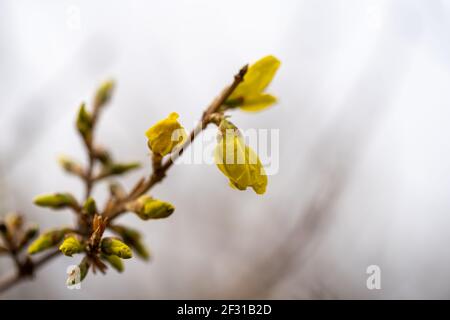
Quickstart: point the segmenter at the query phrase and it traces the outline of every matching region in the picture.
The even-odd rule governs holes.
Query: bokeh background
[[[135,259],[127,261],[125,274],[89,275],[79,291],[65,288],[66,268],[80,259],[62,257],[41,268],[35,280],[14,287],[0,298],[82,299],[225,298],[371,298],[450,298],[450,138],[450,1],[325,0],[181,1],[2,1],[0,10],[0,214],[17,209],[44,229],[73,222],[69,212],[54,212],[32,206],[31,200],[36,194],[66,190],[82,195],[82,183],[62,173],[54,159],[63,152],[85,161],[82,145],[74,130],[74,118],[79,102],[89,100],[100,81],[113,77],[118,87],[98,130],[98,140],[112,149],[116,158],[126,161],[138,160],[145,164],[143,169],[126,177],[124,184],[129,187],[150,169],[144,131],[155,121],[176,110],[187,128],[191,128],[205,107],[229,81],[240,66],[271,53],[279,57],[283,64],[269,90],[279,96],[280,104],[260,114],[233,113],[233,121],[241,128],[280,129],[280,171],[270,178],[266,196],[232,190],[214,165],[175,165],[164,183],[153,189],[153,195],[176,204],[177,210],[170,219],[145,223],[130,215],[120,220],[141,230],[154,258],[149,264]],[[381,290],[366,289],[366,267],[375,264],[381,268]],[[12,263],[0,257],[0,276],[12,271]],[[94,191],[99,200],[105,198],[104,185]]]

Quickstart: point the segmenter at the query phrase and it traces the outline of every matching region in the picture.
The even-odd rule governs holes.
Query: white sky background
[[[269,90],[280,98],[280,104],[259,114],[234,113],[232,119],[240,128],[280,128],[280,173],[270,177],[267,194],[260,198],[252,193],[232,190],[214,165],[177,165],[151,194],[175,204],[177,210],[169,220],[143,223],[131,215],[121,220],[142,230],[154,256],[153,262],[127,261],[125,274],[117,275],[113,270],[106,276],[88,277],[79,291],[65,289],[66,268],[81,258],[61,258],[39,271],[36,282],[21,284],[3,296],[9,298],[198,298],[239,296],[240,289],[232,286],[237,282],[245,288],[248,271],[256,277],[262,269],[255,267],[273,245],[283,243],[314,194],[332,184],[327,173],[330,168],[346,168],[349,173],[336,201],[327,212],[328,220],[306,260],[294,259],[290,267],[277,274],[275,286],[263,294],[279,298],[335,297],[348,298],[450,298],[450,252],[447,244],[450,239],[450,151],[449,127],[450,111],[450,1],[358,1],[1,1],[0,6],[0,161],[2,191],[0,209],[25,211],[30,220],[40,223],[43,229],[71,222],[71,214],[34,208],[30,201],[35,194],[72,189],[79,196],[83,190],[77,180],[62,174],[54,159],[64,152],[84,160],[82,146],[74,130],[73,120],[80,101],[89,100],[99,82],[112,76],[117,82],[117,91],[100,124],[97,140],[110,147],[119,160],[141,160],[146,168],[124,179],[128,187],[149,169],[145,130],[154,122],[176,110],[186,128],[191,129],[205,107],[242,65],[272,53],[281,59],[283,65]],[[377,263],[382,269],[382,291],[366,290],[366,266]],[[11,267],[4,257],[0,259],[1,274]],[[95,195],[105,198],[100,186]]]

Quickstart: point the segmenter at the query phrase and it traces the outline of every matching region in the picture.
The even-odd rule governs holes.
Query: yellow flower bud
[[[142,195],[139,199],[127,206],[127,209],[136,213],[140,218],[144,220],[165,218],[169,216],[174,212],[175,208],[169,203],[159,200],[153,198],[147,195]]]
[[[102,259],[103,259],[109,263],[113,268],[119,272],[123,272],[124,270],[124,265],[121,259],[115,255],[102,255]]]
[[[225,103],[226,107],[239,107],[245,111],[259,111],[264,109],[277,102],[277,98],[263,92],[271,82],[277,71],[280,65],[280,61],[276,57],[269,55],[259,60],[248,68],[248,70],[244,77],[244,79],[233,92]]]
[[[28,253],[32,255],[33,254],[43,251],[57,245],[63,240],[64,236],[68,231],[65,229],[61,229],[63,230],[52,230],[42,234],[32,243],[30,245],[28,248]]]
[[[82,252],[84,250],[84,246],[81,244],[77,238],[73,236],[68,236],[63,242],[59,248],[60,251],[65,255],[70,257],[74,254]]]
[[[123,259],[128,259],[132,257],[132,253],[130,248],[125,244],[121,241],[115,238],[111,238],[110,237],[106,238],[103,238],[100,245],[101,247],[102,252],[107,255],[115,255]]]
[[[175,147],[180,144],[185,140],[187,136],[185,130],[177,120],[179,116],[177,113],[173,112],[167,118],[162,120],[158,122],[153,126],[147,130],[146,135],[148,139],[148,145],[152,152],[160,156],[164,156],[172,152]]]
[[[34,198],[33,202],[37,205],[43,207],[48,207],[54,209],[61,209],[69,207],[76,208],[78,205],[76,200],[71,194],[67,193],[57,193],[53,194],[47,194],[38,196]]]
[[[253,150],[245,144],[244,140],[235,126],[224,119],[220,126],[221,132],[218,143],[215,150],[215,161],[218,168],[225,176],[229,178],[230,185],[234,188],[245,191],[247,187],[252,187],[257,194],[265,194],[267,183],[267,176],[259,158]]]

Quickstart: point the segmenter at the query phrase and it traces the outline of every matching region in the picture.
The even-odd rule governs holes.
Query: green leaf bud
[[[141,234],[137,231],[133,229],[126,227],[118,225],[114,225],[110,229],[122,237],[123,241],[133,249],[137,254],[141,258],[145,260],[149,259],[150,255],[147,248],[143,243],[141,238]]]
[[[119,272],[123,272],[124,270],[124,266],[123,262],[118,256],[114,255],[106,255],[102,254],[102,259],[108,262],[113,268]]]
[[[52,230],[42,234],[33,242],[31,244],[28,248],[28,252],[30,255],[35,254],[55,246],[57,245],[63,240],[64,236],[68,231],[67,229],[63,229],[61,230]]]
[[[84,249],[84,247],[80,242],[75,236],[68,236],[63,242],[59,248],[60,251],[65,255],[70,257],[74,254],[82,252]]]
[[[62,209],[70,207],[73,208],[77,208],[78,204],[75,198],[69,193],[57,193],[51,194],[40,195],[34,198],[33,202],[37,205],[43,207],[48,207],[54,209]]]
[[[86,201],[83,206],[82,212],[85,214],[94,216],[97,212],[97,208],[95,200],[91,197],[89,197]]]
[[[167,202],[155,199],[149,196],[145,195],[128,205],[127,209],[136,213],[140,218],[144,220],[165,218],[171,215],[175,210],[174,206]]]
[[[103,238],[100,245],[102,252],[107,255],[115,255],[123,259],[128,259],[132,257],[132,252],[130,248],[125,244],[121,241],[115,238],[107,237],[108,238]]]
[[[76,122],[76,125],[79,132],[85,140],[91,139],[93,123],[92,117],[87,111],[85,105],[85,103],[82,103],[79,110]]]
[[[85,278],[88,272],[90,265],[87,257],[85,257],[81,262],[79,265],[80,270],[80,274],[81,282]]]
[[[94,106],[98,108],[102,106],[108,102],[111,98],[114,87],[114,81],[110,80],[108,80],[101,84],[97,91],[95,95],[94,102]]]
[[[140,163],[134,162],[132,163],[113,163],[108,165],[104,167],[100,175],[103,177],[114,175],[120,175],[128,172],[135,169],[140,168]]]

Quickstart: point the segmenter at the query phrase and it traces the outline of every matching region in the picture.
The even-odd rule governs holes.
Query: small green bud
[[[83,176],[83,169],[81,165],[68,157],[63,155],[62,155],[58,157],[58,161],[61,166],[66,172],[80,176]]]
[[[138,255],[140,257],[145,260],[149,259],[150,255],[146,247],[142,242],[141,236],[139,232],[133,229],[126,227],[118,225],[114,225],[110,229],[122,237],[123,241],[133,249]]]
[[[158,219],[165,218],[169,216],[174,212],[175,208],[169,203],[158,200],[146,195],[144,195],[134,202],[129,205],[127,209],[136,213],[140,218],[144,220],[153,219]]]
[[[102,254],[102,259],[103,259],[109,263],[113,268],[119,272],[123,272],[124,270],[124,265],[122,261],[118,256],[114,255],[106,255]]]
[[[69,207],[75,208],[79,206],[75,198],[71,194],[67,193],[56,193],[54,194],[47,194],[38,196],[34,198],[33,202],[37,205],[43,207],[48,207],[54,209],[61,209]]]
[[[148,260],[150,258],[150,254],[148,250],[141,240],[136,240],[138,241],[133,242],[132,246],[138,255],[138,256],[144,260]]]
[[[82,252],[84,250],[84,246],[81,244],[77,238],[73,236],[68,236],[63,242],[59,248],[60,251],[65,255],[70,257],[74,254]]]
[[[66,228],[61,230],[55,230],[49,231],[40,235],[28,248],[28,252],[30,255],[35,254],[50,248],[59,244],[63,239],[65,234],[68,232]]]
[[[101,85],[97,90],[95,97],[94,104],[96,107],[100,107],[107,103],[110,99],[111,98],[114,87],[114,83],[112,80],[108,80],[101,84]]]
[[[140,164],[136,162],[132,163],[115,163],[105,166],[101,175],[106,176],[123,174],[135,169],[140,168]]]
[[[114,238],[106,237],[108,238],[103,238],[100,245],[101,247],[102,252],[107,255],[115,255],[123,259],[128,259],[132,257],[132,253],[130,248],[125,244],[121,241],[115,238]]]
[[[89,197],[84,204],[82,212],[85,214],[94,216],[97,212],[97,209],[95,200],[91,197]]]
[[[90,265],[87,257],[85,257],[81,262],[79,265],[80,271],[80,279],[82,282],[86,276],[89,270]]]
[[[82,103],[79,110],[76,122],[76,127],[77,125],[78,130],[83,137],[85,139],[89,139],[92,133],[93,122],[92,117],[86,110],[85,103]]]

